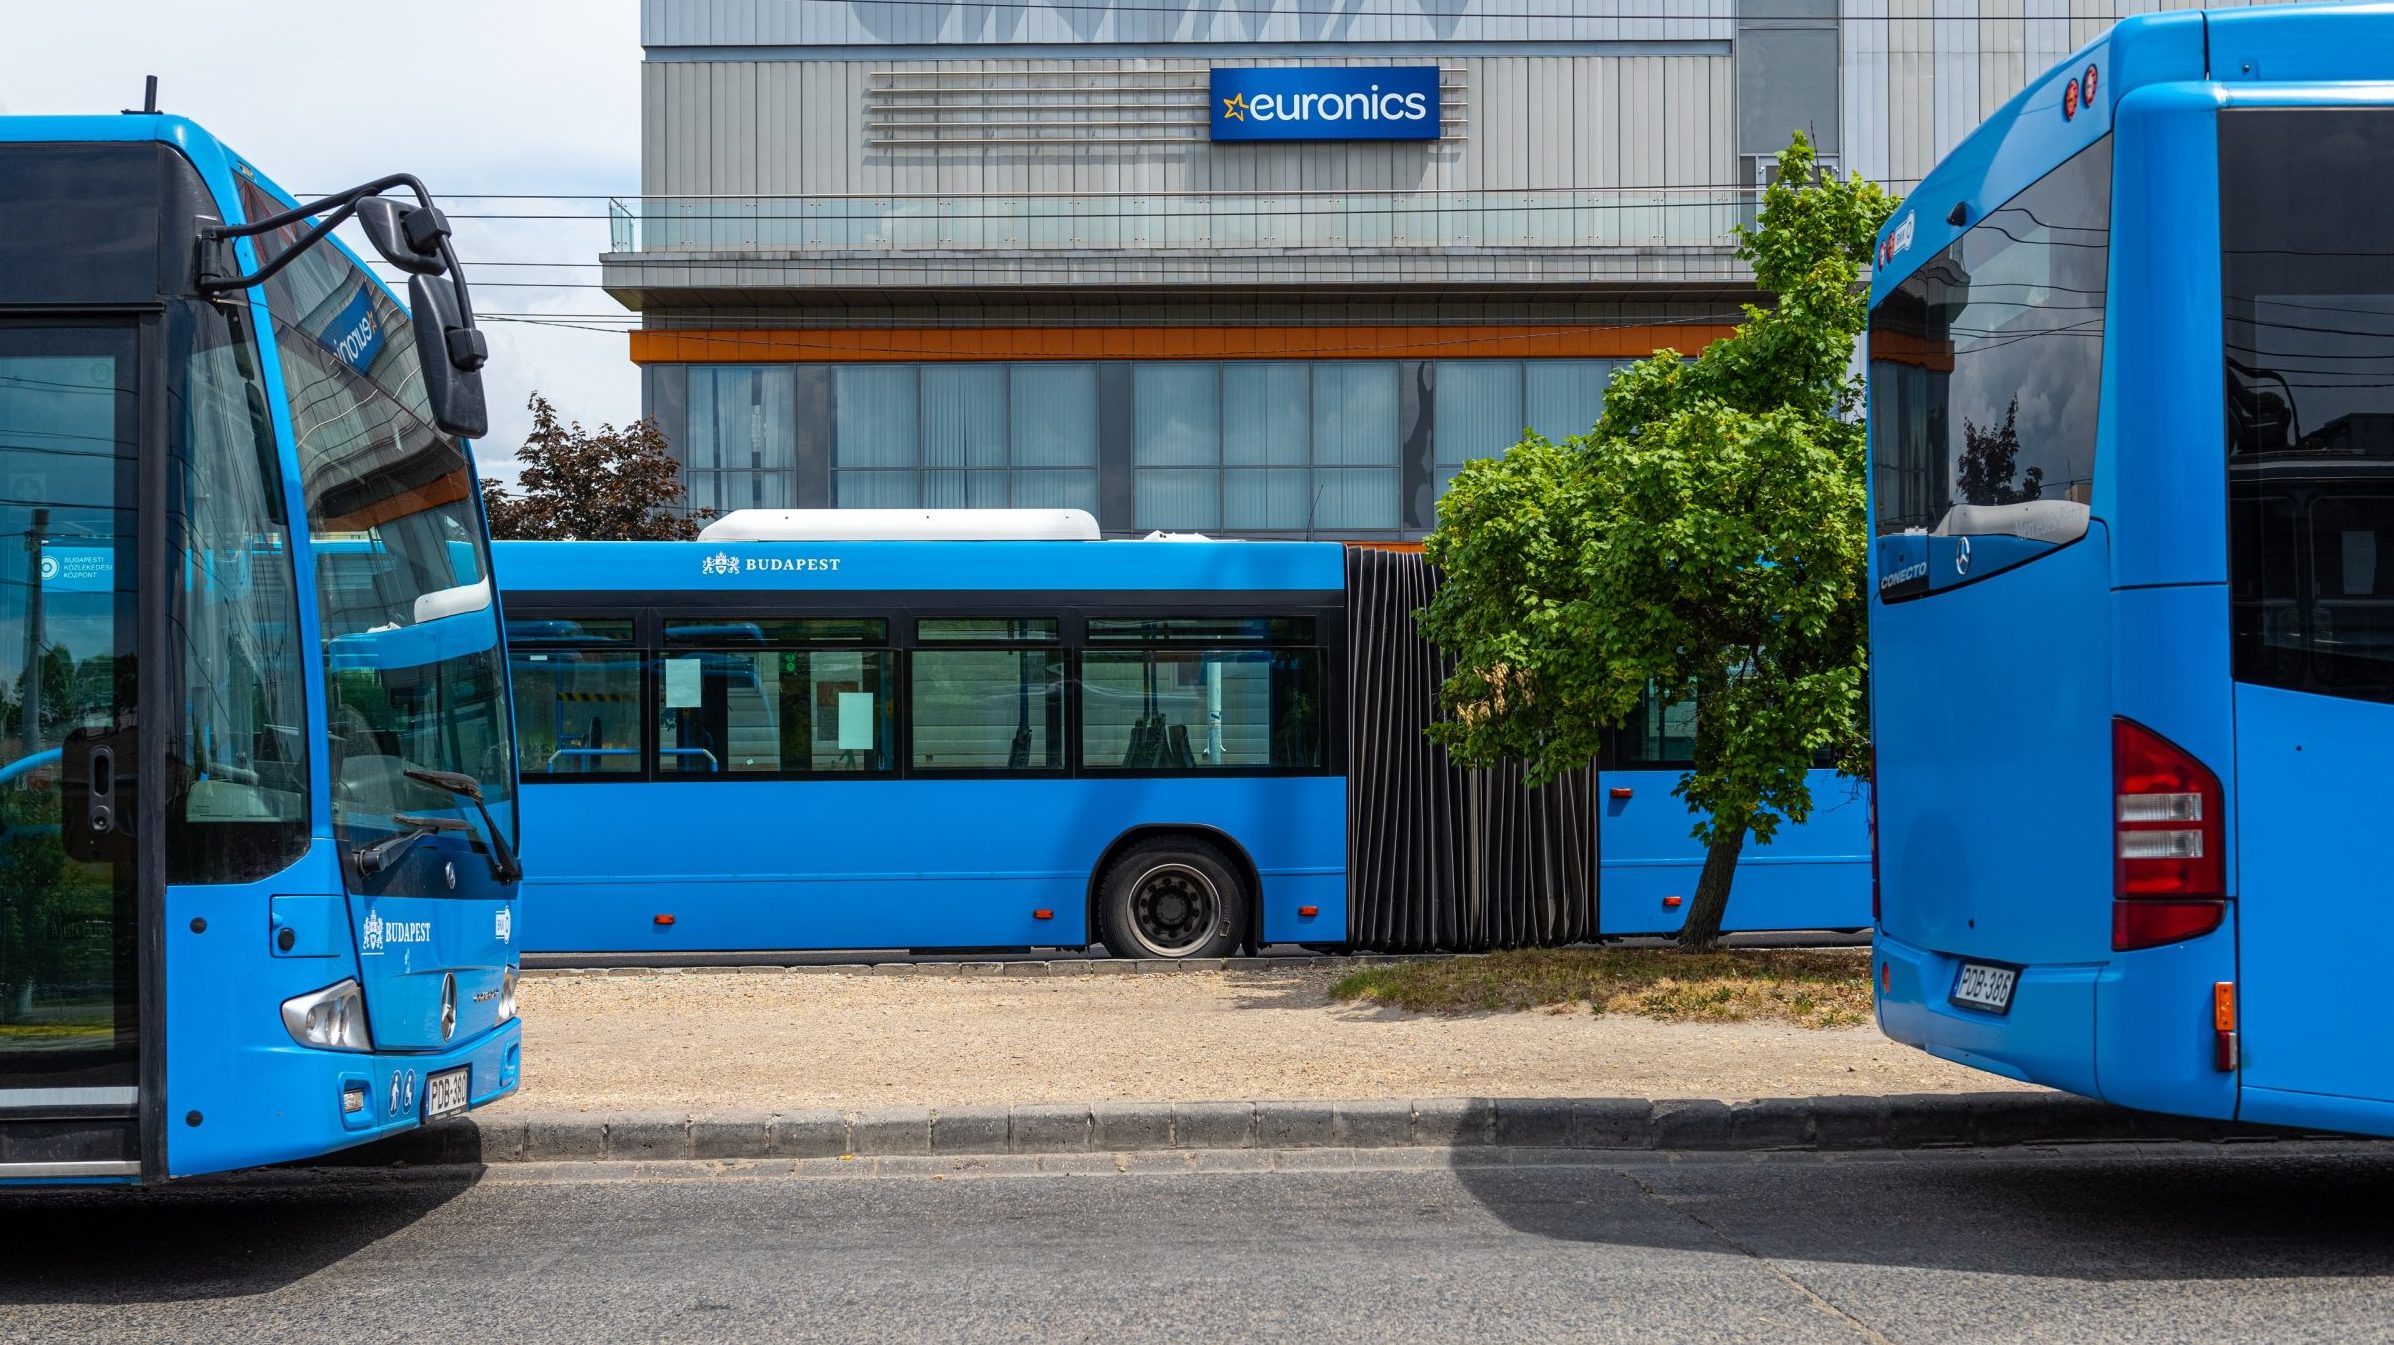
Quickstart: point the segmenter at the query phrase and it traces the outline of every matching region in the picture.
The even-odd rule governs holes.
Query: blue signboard
[[[319,340],[353,370],[361,375],[367,372],[384,345],[385,337],[372,305],[369,291],[361,284],[353,297],[319,335]]]
[[[1365,140],[1436,140],[1440,134],[1439,69],[1431,65],[1390,67],[1218,67],[1211,70],[1211,140],[1218,141]]]
[[[112,590],[115,551],[109,546],[62,545],[45,542],[42,547],[39,568],[43,588],[56,592],[105,593]]]

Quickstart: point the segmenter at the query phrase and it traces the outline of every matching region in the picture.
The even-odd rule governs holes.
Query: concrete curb
[[[2321,1137],[2305,1132],[2157,1115],[2058,1094],[1982,1094],[1764,1099],[1753,1101],[1531,1098],[1055,1104],[775,1111],[529,1112],[462,1118],[347,1151],[329,1160],[345,1166],[494,1164],[515,1162],[805,1159],[1331,1149],[1443,1148],[1529,1150],[1813,1151],[1894,1150],[2120,1142],[2227,1142]]]

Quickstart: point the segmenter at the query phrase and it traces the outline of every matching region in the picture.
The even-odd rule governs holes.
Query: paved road
[[[495,1171],[478,1181],[368,1178],[323,1184],[172,1189],[133,1196],[18,1196],[0,1207],[0,1340],[352,1341],[947,1340],[1430,1342],[1642,1340],[2383,1339],[2394,1337],[2394,1153],[2362,1146],[2257,1145],[2228,1148],[1676,1161],[1654,1156],[1587,1166],[1450,1167],[1442,1154],[1396,1154],[1377,1161],[1422,1167],[1293,1172],[967,1176],[599,1177],[590,1166]]]

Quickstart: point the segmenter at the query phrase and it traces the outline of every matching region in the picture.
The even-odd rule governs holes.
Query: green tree
[[[518,455],[520,495],[512,495],[494,478],[481,482],[493,535],[500,538],[574,540],[668,540],[695,537],[699,518],[678,505],[684,495],[679,469],[661,429],[653,421],[639,420],[621,429],[606,424],[593,431],[560,419],[552,403],[535,391],[527,402],[535,423]]]
[[[1743,323],[1691,361],[1667,350],[1617,373],[1593,430],[1555,444],[1533,434],[1499,458],[1470,462],[1446,493],[1425,551],[1445,576],[1419,627],[1456,662],[1440,694],[1447,716],[1430,731],[1455,759],[1472,766],[1517,759],[1539,784],[1590,761],[1606,728],[1622,723],[1643,697],[1696,702],[1694,765],[1674,791],[1688,803],[1707,856],[1680,940],[1685,948],[1713,947],[1747,833],[1767,844],[1781,820],[1804,821],[1812,806],[1805,773],[1823,752],[1857,770],[1863,735],[1865,521],[1864,442],[1851,354],[1868,312],[1859,272],[1895,202],[1872,182],[1818,177],[1811,145],[1799,134],[1736,249],[1773,303],[1745,308]]]

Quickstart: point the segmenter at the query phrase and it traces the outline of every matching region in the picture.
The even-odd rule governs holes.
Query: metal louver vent
[[[1165,69],[1083,68],[1064,70],[884,70],[871,72],[865,95],[867,143],[875,147],[967,148],[993,145],[1192,144],[1209,142],[1210,69],[1204,66]],[[1468,123],[1468,85],[1462,68],[1441,68],[1441,139],[1463,139]]]

